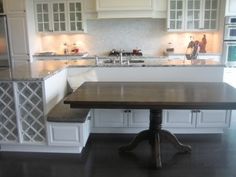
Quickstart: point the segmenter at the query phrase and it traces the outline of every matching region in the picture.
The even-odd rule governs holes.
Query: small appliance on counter
[[[195,40],[197,41],[190,41],[187,48],[185,56],[186,56],[187,60],[197,59],[200,49],[200,45],[199,41]]]

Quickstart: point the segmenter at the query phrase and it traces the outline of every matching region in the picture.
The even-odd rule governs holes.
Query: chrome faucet
[[[123,53],[121,51],[119,54],[119,59],[121,66],[123,63]]]
[[[96,54],[95,56],[95,64],[98,65],[99,65],[99,58]]]

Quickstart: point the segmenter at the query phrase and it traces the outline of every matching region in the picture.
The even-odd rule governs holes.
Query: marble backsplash
[[[146,55],[153,55],[157,56],[162,55],[164,50],[168,47],[168,43],[171,42],[174,48],[176,53],[185,53],[188,44],[190,40],[190,36],[193,36],[193,40],[201,40],[204,34],[206,34],[207,40],[206,51],[212,53],[220,53],[222,46],[220,32],[196,33],[179,33],[167,32],[166,27],[166,19],[105,19],[101,20],[87,20],[87,34],[41,34],[41,51],[52,51],[58,53],[63,53],[64,47],[64,43],[67,43],[69,50],[73,47],[73,44],[76,44],[79,48],[81,52],[87,52],[91,55],[106,55],[110,50],[115,49],[120,49],[131,50],[135,48],[142,49],[142,52]]]

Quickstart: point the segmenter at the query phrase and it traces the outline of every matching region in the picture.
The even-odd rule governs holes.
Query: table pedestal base
[[[155,163],[156,168],[160,168],[162,167],[161,158],[161,152],[160,145],[161,141],[165,141],[166,140],[172,144],[173,144],[176,149],[181,152],[190,152],[191,150],[191,146],[180,143],[176,136],[168,131],[166,130],[161,129],[162,119],[162,111],[161,109],[159,110],[150,110],[150,120],[149,129],[141,132],[137,134],[137,136],[127,145],[120,147],[119,150],[121,152],[125,152],[130,151],[137,147],[137,146],[141,141],[148,140],[152,148],[152,152],[154,157]]]

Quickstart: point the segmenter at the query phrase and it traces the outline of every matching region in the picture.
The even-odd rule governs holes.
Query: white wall
[[[71,45],[76,42],[82,50],[88,52],[92,55],[94,54],[101,55],[105,54],[114,48],[119,49],[131,50],[137,47],[142,49],[143,53],[149,55],[162,55],[163,51],[167,46],[168,42],[172,42],[175,48],[175,52],[180,53],[184,53],[188,44],[190,39],[189,37],[193,36],[195,40],[201,40],[203,35],[206,34],[208,42],[207,45],[207,51],[217,53],[221,52],[221,40],[219,32],[211,33],[168,33],[166,30],[166,19],[105,19],[101,20],[88,20],[87,23],[88,34],[66,34],[62,35],[58,34],[50,35],[41,35],[41,41],[42,51],[53,51],[59,53],[63,53],[63,43],[67,43]]]

